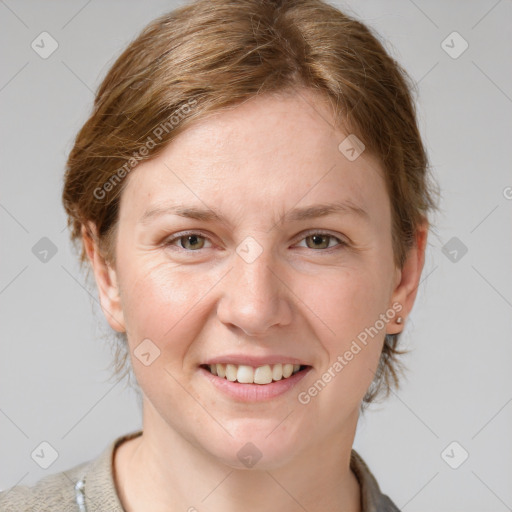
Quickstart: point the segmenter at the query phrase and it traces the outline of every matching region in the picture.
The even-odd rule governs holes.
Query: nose
[[[279,270],[268,249],[264,251],[256,260],[249,263],[235,253],[233,267],[222,282],[222,295],[217,306],[217,314],[220,321],[229,326],[238,328],[250,336],[264,335],[272,327],[291,324],[292,312],[290,285],[286,286],[285,278],[279,275]]]

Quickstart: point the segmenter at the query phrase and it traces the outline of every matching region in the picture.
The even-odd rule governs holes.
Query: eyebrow
[[[285,213],[280,220],[280,222],[295,222],[328,216],[335,214],[348,214],[358,217],[367,222],[371,219],[368,212],[358,205],[349,200],[345,200],[332,203],[318,204],[307,207],[299,208],[295,208]],[[157,205],[145,211],[138,223],[146,224],[152,219],[164,215],[171,214],[186,218],[209,222],[215,222],[228,223],[226,219],[211,209],[207,208],[190,207],[179,205]]]

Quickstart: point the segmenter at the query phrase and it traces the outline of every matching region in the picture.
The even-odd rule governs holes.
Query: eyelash
[[[311,236],[316,235],[329,237],[337,241],[339,243],[333,247],[329,247],[322,249],[315,249],[304,247],[305,248],[317,252],[329,253],[342,248],[348,246],[348,243],[330,233],[322,231],[311,231],[302,235],[302,237],[297,241],[302,241]],[[205,239],[211,242],[211,240],[205,235],[196,231],[189,231],[180,233],[168,239],[164,242],[164,246],[172,246],[177,247],[178,251],[181,251],[189,253],[200,252],[201,249],[191,250],[180,247],[174,246],[174,242],[179,240],[184,237],[194,235]]]

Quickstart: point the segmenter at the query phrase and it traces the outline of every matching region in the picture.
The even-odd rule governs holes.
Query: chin
[[[224,444],[219,440],[213,445],[203,445],[204,449],[216,459],[232,469],[257,470],[274,470],[285,465],[292,460],[297,453],[299,446],[298,440],[292,437],[286,432],[266,428],[261,429],[261,425],[257,425],[253,422],[245,422],[244,426],[238,430],[236,435],[223,437]],[[277,426],[274,420],[272,429]],[[265,428],[269,423],[264,422]]]

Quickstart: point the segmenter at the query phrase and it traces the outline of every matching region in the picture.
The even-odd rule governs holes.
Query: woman
[[[63,196],[73,240],[81,245],[81,262],[91,264],[105,317],[121,339],[118,368],[134,372],[143,397],[143,429],[118,438],[96,459],[42,480],[32,488],[16,487],[0,496],[1,510],[81,510],[137,511],[298,510],[391,511],[399,509],[382,491],[366,464],[352,448],[359,414],[365,406],[398,385],[398,339],[414,302],[423,267],[429,212],[435,206],[427,175],[427,163],[405,74],[366,27],[322,1],[198,0],[154,21],[120,56],[100,86],[91,117],[79,133],[68,160]]]

